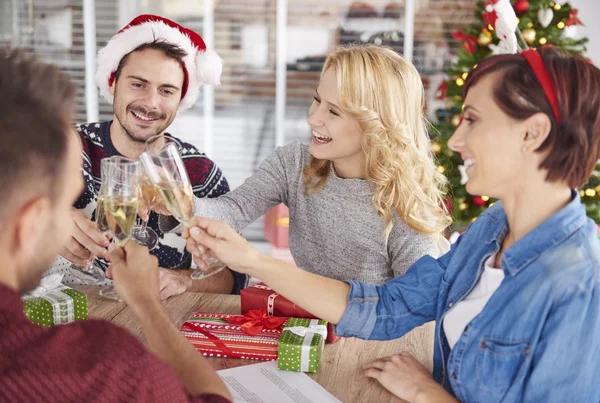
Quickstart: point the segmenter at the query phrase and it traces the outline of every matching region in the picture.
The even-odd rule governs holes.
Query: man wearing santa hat
[[[102,96],[113,105],[114,116],[111,121],[77,125],[83,148],[85,189],[75,204],[72,216],[75,223],[71,240],[54,263],[49,272],[63,271],[67,283],[77,281],[69,276],[71,263],[83,265],[93,256],[103,258],[107,256],[108,241],[93,223],[100,185],[100,159],[120,155],[136,160],[144,150],[146,139],[158,134],[164,134],[177,115],[189,108],[197,101],[201,84],[219,85],[222,66],[221,59],[214,51],[207,49],[200,35],[165,18],[153,15],[140,15],[117,33],[98,54],[96,80]],[[158,257],[160,268],[160,295],[162,299],[188,291],[223,293],[237,293],[246,286],[247,276],[227,270],[201,280],[191,280],[191,256],[185,249],[185,240],[175,234],[163,234],[158,225],[158,214],[151,213],[147,224],[158,236],[158,243],[151,253]],[[215,163],[189,143],[182,142],[181,155],[187,170],[196,197],[217,197],[229,191],[228,183]],[[99,258],[96,263],[106,267],[106,262]]]

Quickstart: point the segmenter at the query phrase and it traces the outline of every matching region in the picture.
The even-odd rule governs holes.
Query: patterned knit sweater
[[[83,153],[83,174],[85,182],[85,188],[73,207],[83,210],[91,220],[95,220],[95,213],[101,181],[101,159],[120,154],[113,145],[110,136],[110,126],[112,121],[80,125],[76,127],[82,141]],[[192,145],[181,141],[183,147],[181,153],[196,198],[213,198],[225,194],[229,191],[229,184],[216,164]],[[158,245],[150,252],[158,258],[160,267],[174,269],[183,269],[190,268],[192,262],[191,255],[185,249],[185,240],[175,233],[163,233],[158,226],[158,214],[151,213],[148,226],[158,233],[159,239]],[[48,272],[60,272],[65,275],[63,282],[70,283],[75,281],[69,274],[68,267],[71,263],[59,255]],[[234,293],[245,287],[248,276],[233,272],[234,276]],[[101,259],[97,259],[97,263],[105,269],[108,265]],[[138,216],[138,225],[142,221]]]

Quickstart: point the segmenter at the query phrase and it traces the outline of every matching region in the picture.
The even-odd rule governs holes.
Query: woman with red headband
[[[394,394],[411,402],[521,402],[587,402],[600,400],[597,377],[600,372],[600,246],[595,222],[587,218],[577,190],[587,181],[600,155],[600,71],[581,57],[565,54],[551,47],[515,54],[496,56],[481,62],[466,80],[463,120],[449,142],[451,148],[463,157],[469,178],[467,189],[471,194],[486,195],[501,199],[478,218],[445,255],[438,259],[424,255],[404,275],[379,286],[356,281],[342,282],[317,276],[260,254],[223,223],[199,218],[188,242],[206,244],[217,257],[236,270],[258,277],[278,292],[314,314],[337,325],[336,335],[384,340],[398,338],[419,325],[436,320],[436,333],[433,376],[407,352],[365,364],[364,375],[374,378]]]

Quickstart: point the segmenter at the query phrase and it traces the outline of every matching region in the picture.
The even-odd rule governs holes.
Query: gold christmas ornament
[[[547,39],[543,37],[539,39],[539,43],[542,45],[546,44],[547,43]]]
[[[441,174],[443,174],[445,172],[445,168],[442,166],[437,166],[436,170]]]
[[[454,115],[452,118],[451,122],[454,127],[458,127],[460,123],[461,119],[460,115]]]
[[[535,40],[537,32],[533,29],[531,28],[527,28],[522,31],[522,35],[525,40],[528,44],[533,44]]]
[[[596,191],[593,189],[590,188],[585,190],[585,195],[589,197],[594,197],[596,195]]]
[[[486,29],[485,29],[479,34],[477,42],[480,46],[488,46],[492,41],[492,35],[490,31]]]
[[[437,154],[442,151],[442,148],[440,144],[436,142],[432,143],[432,150]]]
[[[464,79],[463,79],[460,77],[456,79],[456,82],[457,86],[463,86],[464,84]]]
[[[560,29],[564,29],[566,25],[563,21],[560,21],[557,25],[558,28]]]

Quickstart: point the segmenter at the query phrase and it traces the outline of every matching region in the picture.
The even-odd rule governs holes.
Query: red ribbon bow
[[[470,54],[474,53],[475,49],[475,46],[477,42],[477,37],[473,36],[474,35],[469,35],[459,31],[456,31],[451,33],[452,37],[457,40],[461,41],[465,41],[463,45],[466,52]]]
[[[262,309],[251,309],[244,315],[222,318],[230,323],[240,325],[243,331],[250,336],[255,336],[260,333],[264,329],[276,329],[286,322],[287,318],[271,316],[267,316],[266,310]]]
[[[580,19],[579,21],[578,14],[578,10],[571,10],[569,13],[569,19],[566,23],[566,26],[570,26],[575,25],[575,24],[584,26],[584,25]]]

